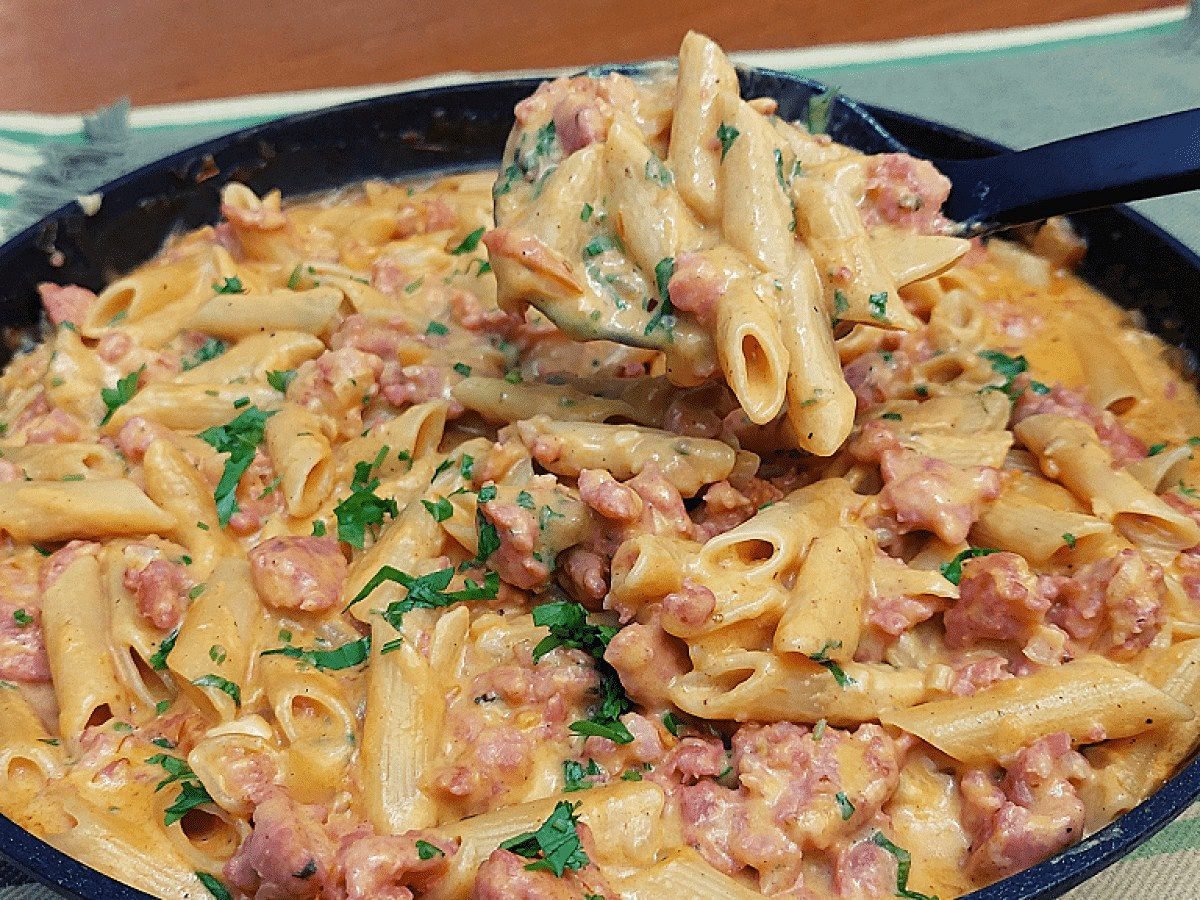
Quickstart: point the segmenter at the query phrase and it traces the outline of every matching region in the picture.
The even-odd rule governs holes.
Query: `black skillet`
[[[277,187],[287,196],[310,194],[370,178],[405,179],[496,164],[512,122],[512,106],[536,87],[535,79],[449,87],[378,98],[287,118],[215,139],[145,167],[102,188],[103,202],[98,214],[88,217],[71,203],[0,247],[0,319],[14,348],[40,325],[37,282],[78,283],[95,289],[154,255],[169,233],[217,221],[220,187],[233,179],[262,192]],[[1082,213],[1072,219],[1090,246],[1081,274],[1123,306],[1142,311],[1149,328],[1193,357],[1200,340],[1200,258],[1136,213],[1120,207]],[[1185,809],[1200,793],[1200,760],[1192,760],[1153,796],[1103,830],[1056,857],[969,896],[975,900],[1023,900],[1056,897],[1128,853]],[[835,139],[871,153],[895,151],[899,143],[931,159],[986,160],[1006,151],[996,144],[922,119],[882,109],[868,108],[887,132],[873,127],[853,102],[838,97],[831,103],[828,130]],[[127,900],[148,896],[82,865],[0,816],[0,855],[65,896]],[[784,118],[804,118],[810,98],[826,92],[821,84],[777,72],[741,72],[743,95],[777,97]]]

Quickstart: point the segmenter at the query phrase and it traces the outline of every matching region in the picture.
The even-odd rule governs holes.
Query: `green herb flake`
[[[222,882],[210,873],[200,871],[196,871],[195,874],[212,897],[216,900],[232,900],[232,895]]]
[[[523,377],[520,371],[516,369],[514,369],[507,372],[504,376],[505,381],[510,384],[519,384],[523,382]]]
[[[532,495],[528,492],[523,490],[518,493],[516,500],[517,504],[522,508],[529,510],[533,510],[536,505]]]
[[[227,650],[221,645],[215,644],[210,647],[209,652],[210,660],[219,665],[224,663],[227,658]]]
[[[169,710],[171,705],[171,700],[165,699],[158,701],[155,705],[155,716],[161,716]],[[157,745],[169,748],[175,746],[168,741],[166,744],[160,742],[167,740],[164,738],[151,740]]]
[[[213,290],[218,294],[238,294],[245,293],[246,289],[238,276],[226,277],[222,282],[214,282],[212,285]]]
[[[178,628],[169,634],[161,643],[157,651],[150,656],[149,663],[154,671],[163,671],[167,669],[167,658],[173,649],[178,637]]]
[[[295,369],[289,370],[272,370],[267,372],[266,377],[268,384],[273,388],[281,393],[286,393],[290,385],[295,378],[297,373]]]
[[[645,178],[656,183],[661,187],[665,188],[671,186],[673,182],[673,175],[671,171],[657,155],[652,152],[648,158],[645,167]]]
[[[620,251],[624,249],[616,235],[606,234],[594,236],[584,247],[581,253],[585,259],[593,258],[601,255],[609,251]]]
[[[431,501],[422,499],[421,502],[430,515],[436,522],[440,523],[445,521],[453,516],[453,505],[445,498],[439,498],[435,501]]]
[[[414,576],[387,565],[381,567],[345,608],[350,608],[367,597],[383,583],[392,582],[399,584],[408,591],[402,600],[394,601],[381,613],[382,617],[399,631],[404,613],[416,608],[442,608],[458,602],[496,599],[499,589],[499,576],[493,572],[487,572],[482,585],[466,578],[464,588],[456,591],[447,591],[454,574],[454,568],[440,569],[422,576]]]
[[[827,641],[823,647],[815,654],[808,656],[811,660],[826,668],[831,674],[839,687],[844,688],[857,684],[856,680],[846,674],[838,662],[829,658],[827,653],[831,650],[841,648],[842,641]]]
[[[995,373],[1003,378],[1005,382],[998,388],[1012,397],[1016,377],[1028,370],[1028,363],[1024,356],[1011,356],[1000,351],[988,350],[979,353],[980,357],[988,361]]]
[[[853,815],[855,811],[855,807],[844,792],[839,791],[835,795],[835,799],[839,808],[840,814],[843,821],[848,821]]]
[[[871,318],[880,321],[888,321],[887,310],[888,293],[885,291],[869,295],[868,302]]]
[[[716,132],[716,136],[721,148],[721,161],[723,162],[729,150],[740,134],[738,129],[729,125],[722,121],[718,127]]]
[[[592,216],[594,210],[592,205],[589,203],[584,203],[581,209],[580,216],[580,220],[584,222],[588,222]]]
[[[620,777],[622,781],[637,782],[643,780],[642,772],[636,769],[628,769],[622,773]]]
[[[575,760],[564,760],[563,764],[564,784],[563,792],[575,792],[593,787],[595,783],[588,779],[603,775],[603,771],[594,760],[589,759],[587,765]]]
[[[814,95],[809,98],[807,106],[807,127],[810,134],[825,133],[828,129],[835,99],[838,95],[837,89],[830,89],[818,94]]]
[[[373,461],[361,461],[355,464],[350,494],[337,505],[334,510],[338,525],[338,539],[357,549],[363,550],[368,531],[375,537],[386,516],[393,518],[399,514],[399,508],[394,498],[380,498],[375,492],[381,483],[379,477],[372,477],[372,473],[384,460],[391,450],[386,444],[379,450]]]
[[[179,784],[180,792],[174,803],[165,810],[164,823],[168,826],[177,822],[193,809],[203,805],[213,803],[213,799],[184,759],[166,754],[156,754],[145,760],[147,764],[160,766],[168,774],[155,786],[155,792],[160,791],[173,784]]]
[[[242,476],[252,463],[258,446],[263,439],[266,421],[275,413],[261,410],[250,404],[235,418],[225,425],[213,427],[200,432],[198,436],[220,453],[228,454],[222,476],[214,492],[219,524],[223,527],[227,526],[230,518],[238,509],[236,490]]]
[[[1037,395],[1046,395],[1051,393],[1051,388],[1042,382],[1035,380],[1031,380],[1029,383],[1029,388],[1031,392]]]
[[[210,337],[193,353],[181,360],[181,370],[188,371],[204,363],[217,358],[224,354],[228,348],[228,344],[224,341]]]
[[[454,371],[465,378],[471,376],[472,368],[468,365],[461,362],[456,362],[452,367]]]
[[[1074,550],[1077,544],[1077,539],[1075,535],[1069,532],[1063,534],[1062,538],[1067,547]]]
[[[215,674],[207,674],[191,682],[194,686],[206,688],[213,688],[224,693],[232,699],[237,706],[241,706],[241,693],[240,688],[236,683]]]
[[[518,835],[501,843],[499,848],[536,861],[527,865],[525,869],[533,871],[549,871],[561,878],[566,870],[582,870],[590,861],[581,844],[577,830],[578,820],[574,814],[577,806],[565,801],[560,801],[545,822],[535,831]]]
[[[675,320],[669,289],[669,283],[675,272],[675,257],[667,257],[660,260],[655,267],[655,280],[660,302],[644,329],[644,335],[649,336],[655,329],[660,327],[670,333],[674,326]]]
[[[416,840],[415,845],[420,859],[426,861],[439,857],[444,857],[445,853],[442,849],[433,844],[423,840]]]
[[[1146,454],[1147,457],[1153,457],[1163,452],[1167,448],[1167,444],[1165,443],[1157,443],[1149,447]]]
[[[902,414],[895,412],[886,412],[879,417],[884,420],[895,421],[902,421]]]
[[[19,608],[13,612],[12,617],[16,624],[21,627],[26,627],[34,623],[34,617],[27,612],[24,608]]]
[[[108,410],[100,422],[101,427],[108,423],[117,409],[129,402],[137,391],[139,378],[147,366],[143,365],[135,371],[118,380],[114,388],[102,388],[100,392],[101,398]]]
[[[264,656],[280,655],[306,663],[314,668],[321,670],[339,671],[363,664],[369,657],[371,639],[369,635],[332,649],[304,649],[290,645],[264,651],[259,655]]]
[[[187,595],[190,600],[196,600],[206,589],[207,585],[204,583],[199,583],[190,588]]]
[[[940,566],[940,571],[944,578],[956,586],[960,584],[962,576],[962,566],[965,561],[973,558],[977,558],[1001,552],[993,548],[977,547],[970,547],[956,555],[951,561]]]
[[[870,839],[872,843],[882,848],[892,855],[897,861],[896,889],[895,896],[909,900],[936,900],[938,899],[907,888],[911,867],[911,854],[906,850],[896,845],[880,832],[876,831]]]
[[[668,712],[662,716],[662,722],[667,731],[679,739],[682,726],[676,717],[673,712]]]
[[[450,252],[451,255],[462,255],[474,252],[478,246],[482,237],[485,232],[485,227],[480,227],[465,236],[461,242],[454,248]]]
[[[427,326],[425,333],[427,335],[433,335],[444,336],[449,333],[449,328],[441,322],[432,319]]]
[[[319,870],[315,859],[310,858],[302,868],[292,873],[293,877],[302,880],[306,880],[314,875]]]
[[[327,528],[325,522],[322,520],[315,520],[312,524],[311,535],[315,537],[324,537],[327,533]]]

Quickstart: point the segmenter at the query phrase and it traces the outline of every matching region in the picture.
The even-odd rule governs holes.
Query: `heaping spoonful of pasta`
[[[1200,187],[1200,110],[1192,110],[1015,152],[978,159],[929,162],[914,157],[857,104],[827,97],[824,118],[866,129],[897,152],[865,155],[815,129],[783,120],[773,98],[741,98],[737,73],[718,45],[692,32],[682,41],[678,68],[651,68],[636,79],[617,73],[557,79],[520,103],[494,192],[497,227],[485,237],[503,308],[519,312],[532,305],[577,340],[608,340],[662,352],[666,377],[680,387],[703,383],[720,369],[748,419],[761,426],[782,416],[794,444],[821,457],[835,453],[853,428],[855,401],[839,365],[834,339],[856,329],[912,330],[920,324],[901,299],[900,288],[943,271],[969,251],[969,236],[1053,215]]]

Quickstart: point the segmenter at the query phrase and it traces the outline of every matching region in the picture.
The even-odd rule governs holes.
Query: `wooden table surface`
[[[454,69],[505,69],[631,60],[673,54],[688,27],[704,31],[729,49],[767,49],[1018,26],[1172,5],[1171,0],[777,0],[535,0],[466,3],[451,0],[82,0],[0,0],[0,108],[52,112],[85,110],[126,95],[139,104],[390,81]]]

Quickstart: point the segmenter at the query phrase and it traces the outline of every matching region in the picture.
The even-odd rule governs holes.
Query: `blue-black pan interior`
[[[154,255],[169,233],[217,221],[220,188],[230,180],[242,181],[260,192],[279,187],[286,196],[309,194],[369,179],[402,179],[496,164],[511,125],[513,105],[537,87],[533,79],[435,89],[369,100],[284,119],[219,138],[150,165],[104,187],[101,211],[88,218],[72,203],[0,246],[0,322],[7,340],[2,359],[38,328],[40,312],[35,286],[39,282],[78,283],[95,289]],[[1200,257],[1127,208],[1088,212],[1073,219],[1091,248],[1081,274],[1124,306],[1141,311],[1149,328],[1182,349],[1190,361],[1200,344]],[[1052,859],[972,895],[973,900],[1020,900],[1056,897],[1130,851],[1181,812],[1200,792],[1200,761],[1192,760],[1155,795],[1102,831]],[[66,896],[122,899],[147,897],[58,852],[0,816],[0,855]],[[869,111],[904,145],[921,154],[946,158],[990,155],[1000,146],[912,116],[872,107]],[[742,72],[744,95],[777,97],[784,118],[804,118],[810,97],[825,90],[821,84],[776,72]],[[852,116],[853,105],[839,98],[832,107],[829,131],[838,140],[870,153],[898,149],[891,139]]]

